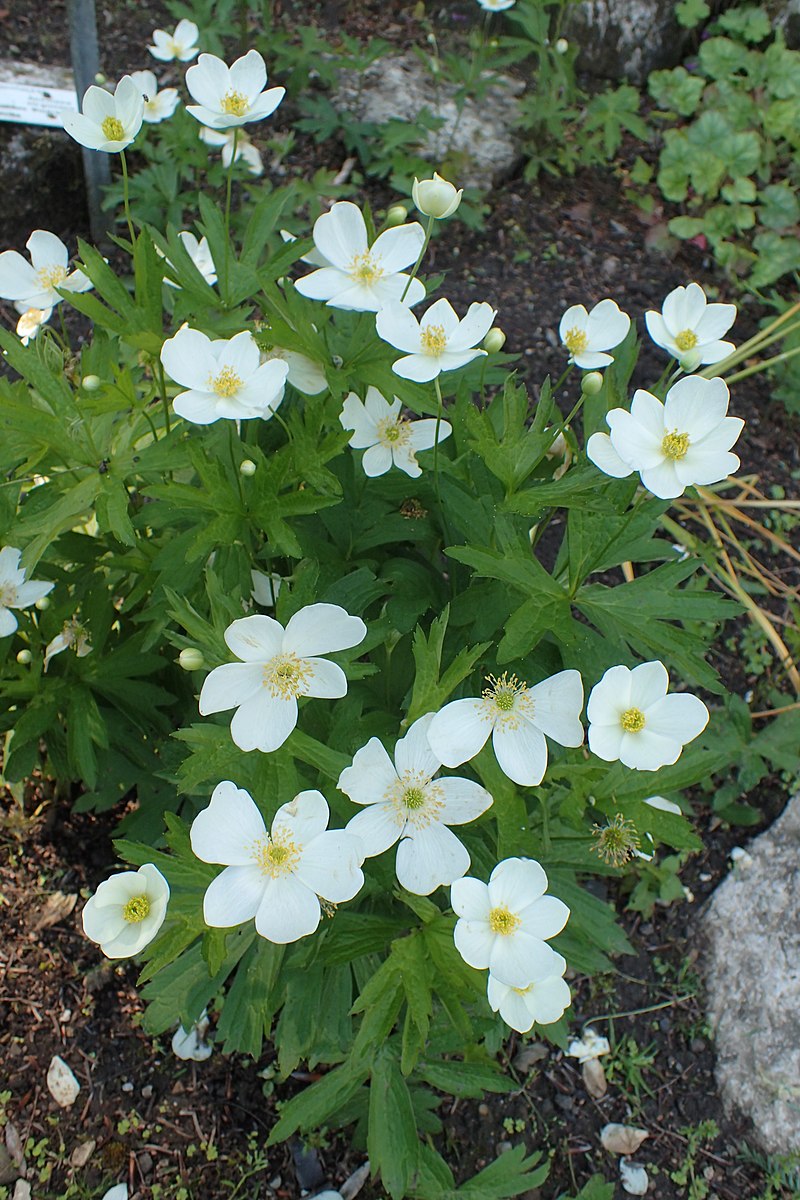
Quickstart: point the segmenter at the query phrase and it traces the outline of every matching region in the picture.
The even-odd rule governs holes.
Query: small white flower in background
[[[200,1062],[206,1061],[213,1054],[213,1045],[205,1041],[210,1025],[205,1009],[196,1023],[188,1030],[181,1024],[174,1033],[171,1043],[172,1052],[181,1060]]]
[[[530,688],[515,676],[487,677],[488,686],[480,699],[461,699],[447,704],[435,715],[428,733],[431,747],[443,763],[449,767],[457,766],[478,754],[490,736],[498,763],[505,774],[516,783],[525,786],[537,786],[544,776],[548,758],[546,736],[564,746],[576,747],[582,744],[584,736],[580,715],[583,705],[583,688],[580,672],[566,669]]]
[[[337,786],[356,804],[363,805],[364,809],[350,820],[346,828],[362,840],[366,858],[379,855],[399,841],[396,859],[397,878],[403,887],[415,894],[428,895],[441,885],[448,885],[465,874],[470,865],[470,855],[448,826],[465,824],[477,818],[492,805],[492,796],[479,783],[459,778],[434,778],[442,765],[430,749],[426,735],[433,714],[428,714],[413,723],[406,735],[395,744],[394,764],[380,741],[374,737],[356,753],[352,765],[341,773]]]
[[[4,546],[0,551],[0,638],[9,636],[15,632],[18,626],[18,620],[10,610],[30,607],[50,593],[54,587],[54,583],[33,580],[27,581],[25,569],[20,566],[21,551],[10,546]]]
[[[27,346],[31,340],[36,338],[41,327],[46,324],[52,314],[52,308],[39,309],[34,307],[28,308],[17,302],[14,307],[22,314],[17,322],[16,331],[23,346]]]
[[[263,607],[274,608],[283,582],[282,577],[276,573],[265,573],[251,568],[252,596],[255,603]]]
[[[509,10],[514,4],[516,0],[478,0],[480,7],[486,11],[491,12],[499,12]]]
[[[221,419],[269,419],[282,401],[288,369],[286,363],[275,361],[261,364],[258,346],[251,334],[245,331],[228,340],[213,340],[201,332],[184,326],[171,338],[164,342],[161,352],[161,362],[171,378],[188,389],[174,397],[173,408],[177,414],[194,423],[206,425]]]
[[[649,1181],[645,1168],[623,1157],[619,1162],[620,1177],[624,1191],[631,1195],[642,1196],[646,1194],[649,1186]]]
[[[734,867],[741,869],[746,869],[753,865],[753,857],[747,850],[739,846],[735,846],[730,850],[729,857]]]
[[[88,633],[75,617],[64,623],[62,631],[48,643],[44,656],[44,672],[46,672],[52,658],[68,649],[73,649],[78,658],[87,657],[92,651]]]
[[[197,237],[189,231],[180,231],[178,236],[192,261],[194,265],[208,284],[212,286],[217,282],[217,272],[206,237],[204,236],[198,241]],[[181,285],[171,279],[165,278],[164,282],[169,286],[179,290]],[[165,257],[161,251],[156,248],[159,255]]]
[[[84,931],[89,939],[99,944],[102,951],[108,958],[115,959],[131,957],[139,953],[157,934],[165,919],[170,892],[166,879],[153,864],[145,864],[136,871],[126,871],[112,876],[100,885],[84,907],[82,918]]]
[[[270,752],[282,746],[296,725],[298,714],[297,699],[303,696],[328,699],[342,698],[347,692],[347,680],[342,668],[319,655],[351,648],[359,644],[366,636],[367,628],[363,621],[336,605],[321,603],[303,607],[291,617],[285,629],[279,622],[262,613],[235,620],[226,630],[224,636],[229,649],[242,661],[222,665],[212,670],[204,682],[199,699],[199,710],[202,716],[237,708],[231,723],[231,737],[240,750]]]
[[[589,313],[583,305],[571,306],[562,316],[559,328],[560,340],[569,352],[571,362],[582,369],[593,371],[608,366],[613,360],[612,356],[604,352],[619,345],[625,338],[630,327],[630,317],[621,311],[615,301],[606,299],[596,304]]]
[[[29,316],[29,324],[39,326],[49,318],[51,310],[64,299],[55,288],[82,293],[94,286],[81,270],[68,271],[69,254],[66,246],[55,234],[44,230],[34,230],[25,244],[30,256],[30,263],[17,251],[7,250],[0,254],[0,298],[13,301],[18,312],[28,317],[28,310],[46,310],[47,314],[39,319],[34,315]],[[26,328],[24,336],[36,336]]]
[[[144,100],[143,119],[144,123],[159,123],[172,116],[179,102],[178,90],[174,88],[166,88],[159,92],[156,76],[152,71],[144,70],[131,73],[131,78],[142,93]]]
[[[225,780],[216,787],[209,806],[193,820],[190,835],[193,852],[204,862],[225,864],[225,868],[206,889],[203,908],[205,921],[210,927],[227,928],[255,918],[256,931],[268,940],[283,945],[315,932],[321,917],[319,897],[334,904],[353,899],[365,882],[360,868],[364,857],[360,840],[343,830],[327,830],[330,809],[319,791],[305,791],[278,809],[268,834],[260,812],[248,792]]]
[[[410,420],[401,415],[402,402],[396,397],[389,403],[375,387],[369,386],[364,403],[352,391],[345,400],[339,418],[343,428],[354,431],[348,444],[354,449],[365,449],[362,464],[365,474],[371,478],[385,474],[394,465],[415,479],[423,473],[415,457],[418,451],[430,449],[436,441],[437,423],[435,419]],[[438,423],[438,442],[445,440],[452,431],[451,425],[443,420]]]
[[[693,376],[679,380],[668,392],[664,404],[648,391],[636,390],[630,412],[620,408],[611,409],[606,418],[611,434],[595,433],[590,437],[586,448],[588,457],[604,473],[620,479],[638,471],[644,487],[661,499],[678,498],[689,485],[706,485],[722,481],[739,468],[740,460],[731,450],[745,425],[742,419],[727,416],[730,392],[722,378],[707,379]]]
[[[447,218],[458,210],[464,189],[458,189],[434,171],[433,177],[421,181],[415,177],[412,189],[412,198],[417,209],[425,215],[440,220]]]
[[[683,365],[685,356],[692,354],[695,358],[693,369],[702,364],[715,364],[725,358],[736,349],[733,343],[720,340],[736,320],[737,310],[734,304],[708,303],[703,289],[698,283],[691,283],[686,287],[678,286],[665,298],[661,313],[652,310],[645,313],[645,322],[649,335],[655,343],[666,350]]]
[[[609,668],[592,690],[587,707],[589,722],[588,740],[590,751],[605,761],[619,761],[631,769],[653,771],[677,761],[684,745],[696,738],[708,723],[709,711],[699,698],[687,693],[667,693],[669,682],[667,670],[659,660],[640,664],[632,670],[622,665]]]
[[[488,884],[468,876],[454,882],[451,887],[451,904],[458,917],[454,931],[455,946],[467,963],[477,969],[489,968],[491,975],[499,982],[511,987],[526,988],[559,973],[562,959],[546,942],[563,930],[571,910],[556,897],[546,895],[547,876],[540,864],[533,859],[511,858],[503,861],[494,868]]]
[[[198,53],[198,43],[199,31],[197,25],[190,20],[181,19],[172,34],[162,29],[153,30],[153,45],[148,46],[149,53],[158,60],[166,62],[176,60],[185,62],[194,59]]]
[[[276,109],[285,95],[285,87],[275,87],[264,91],[267,80],[266,66],[262,55],[254,49],[228,67],[222,59],[209,54],[201,54],[197,63],[186,71],[186,84],[191,95],[197,104],[187,106],[187,111],[204,126],[219,130],[232,129],[246,123],[264,119]]]
[[[487,994],[489,1004],[492,1010],[499,1013],[503,1021],[517,1032],[527,1033],[534,1024],[545,1025],[559,1020],[572,1001],[570,990],[563,976],[567,963],[560,954],[555,956],[560,960],[558,969],[547,977],[524,988],[514,987],[501,983],[490,974],[488,980]]]
[[[67,133],[80,144],[90,149],[110,153],[123,151],[134,139],[143,122],[144,108],[144,99],[140,90],[130,75],[126,75],[118,82],[113,96],[102,87],[90,86],[83,97],[81,113],[66,113],[62,115],[62,123]]]
[[[406,356],[395,361],[392,366],[393,372],[403,378],[419,382],[430,382],[443,371],[457,370],[488,352],[478,346],[492,325],[497,312],[487,302],[472,303],[461,321],[448,301],[443,298],[434,303],[419,320],[403,305],[396,303],[389,304],[377,313],[376,328],[379,336],[394,347],[405,352]]]
[[[652,796],[644,800],[644,803],[652,808],[677,815],[682,815],[682,811],[679,805],[661,796]],[[652,861],[654,854],[634,847],[632,850],[633,855],[645,861]],[[645,830],[644,835],[648,842],[651,848],[655,848],[655,842],[651,833]]]
[[[603,1036],[597,1034],[593,1028],[587,1026],[580,1039],[574,1039],[570,1041],[566,1052],[568,1056],[576,1058],[580,1064],[593,1060],[610,1053],[610,1045],[608,1039]]]
[[[199,132],[200,139],[209,146],[222,147],[221,158],[223,166],[227,169],[233,161],[243,160],[252,175],[259,176],[264,173],[263,163],[260,153],[244,130],[240,128],[235,138],[233,130],[220,131],[203,126]],[[235,158],[234,157],[234,140],[236,141]]]
[[[326,302],[329,306],[348,310],[376,312],[392,301],[399,303],[405,292],[402,306],[417,304],[425,295],[424,285],[417,279],[410,281],[403,269],[415,263],[424,243],[424,231],[420,223],[405,224],[385,230],[369,245],[364,217],[356,205],[347,200],[336,203],[314,223],[313,236],[317,253],[323,261],[319,269],[297,280],[295,286],[302,296]]]
[[[112,1186],[104,1195],[101,1200],[128,1200],[129,1194],[127,1184],[125,1182]]]
[[[287,381],[298,391],[307,396],[315,396],[328,389],[327,379],[320,365],[299,352],[288,350],[279,346],[274,346],[267,350],[261,350],[261,356],[262,362],[276,360],[285,362],[288,367]]]

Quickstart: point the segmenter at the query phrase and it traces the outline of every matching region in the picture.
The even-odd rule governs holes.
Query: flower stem
[[[157,366],[157,372],[159,387],[159,392],[164,413],[164,422],[166,435],[170,435],[171,427],[169,412],[169,402],[167,396],[165,375],[163,365],[160,359],[156,360]]]
[[[400,303],[403,303],[413,280],[416,276],[424,256],[430,240],[435,218],[429,215],[423,243],[418,257],[412,271],[409,276],[405,287],[400,299]]]
[[[239,127],[234,127],[231,157],[227,172],[224,225],[225,229],[225,287],[228,300],[230,293],[229,271],[230,267],[230,220],[232,185],[232,179],[238,144]]]
[[[132,252],[135,244],[135,236],[130,207],[129,192],[129,180],[125,150],[120,151],[123,180],[123,204],[131,242],[131,250]]]

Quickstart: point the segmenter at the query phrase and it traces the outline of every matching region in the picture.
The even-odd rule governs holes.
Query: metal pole
[[[80,103],[87,88],[94,83],[99,69],[99,56],[95,4],[95,0],[68,0],[68,12],[71,58],[77,97]],[[106,239],[108,223],[101,209],[102,189],[111,182],[109,156],[102,152],[82,148],[83,161],[91,235],[94,242],[99,243]]]

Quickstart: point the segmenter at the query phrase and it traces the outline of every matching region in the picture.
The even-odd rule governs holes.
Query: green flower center
[[[383,267],[375,260],[370,252],[365,252],[354,256],[349,272],[350,278],[363,285],[370,286],[379,281],[385,274]]]
[[[492,932],[503,936],[507,936],[515,932],[521,924],[521,919],[517,914],[513,913],[505,906],[499,906],[491,909],[489,915],[489,925]]]
[[[387,448],[399,447],[408,443],[411,435],[411,424],[409,420],[399,417],[390,417],[377,422],[377,432],[380,443]]]
[[[132,898],[123,906],[122,914],[126,922],[133,923],[139,923],[147,917],[150,911],[150,902],[147,895],[143,894]]]
[[[645,728],[645,716],[641,709],[636,707],[632,707],[622,713],[620,720],[621,726],[626,733],[639,733]]]
[[[444,328],[441,324],[430,324],[420,330],[420,341],[422,350],[424,353],[434,357],[440,356],[445,350],[447,346],[447,337]]]
[[[101,129],[105,137],[110,141],[122,141],[125,137],[125,130],[121,121],[117,117],[108,116],[101,122]]]
[[[425,795],[424,790],[420,787],[410,787],[405,790],[403,794],[403,802],[408,809],[413,811],[421,809],[425,803]]]
[[[690,329],[685,329],[677,334],[675,338],[675,343],[678,349],[682,352],[686,352],[694,348],[698,343],[698,338],[695,332]]]
[[[586,351],[588,347],[588,336],[586,332],[578,327],[573,327],[567,331],[563,341],[571,355],[575,356]]]
[[[223,98],[221,102],[221,109],[224,113],[240,117],[245,115],[249,108],[249,101],[246,95],[235,91],[229,91]]]
[[[286,653],[276,656],[265,664],[263,672],[263,685],[269,688],[273,697],[280,697],[284,699],[295,698],[306,693],[308,681],[313,677],[313,670],[305,660],[301,660],[294,653]]]
[[[664,436],[662,443],[662,450],[666,458],[673,460],[680,460],[684,458],[688,452],[690,441],[688,433],[678,433],[676,429]]]

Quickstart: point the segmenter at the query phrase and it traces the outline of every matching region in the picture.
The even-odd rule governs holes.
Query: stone
[[[677,23],[674,0],[581,0],[578,4],[568,5],[565,32],[569,40],[581,48],[577,63],[579,70],[605,79],[626,80],[642,86],[651,70],[675,66],[679,63],[689,42],[690,34]]]
[[[727,1109],[738,1109],[753,1120],[755,1137],[768,1153],[800,1153],[800,923],[797,918],[800,907],[800,793],[790,800],[781,817],[749,846],[750,861],[737,864],[710,899],[703,920],[706,947],[703,960],[707,984],[709,1014],[716,1041],[718,1084]]]
[[[524,90],[524,81],[504,75],[494,75],[484,80],[485,92],[479,99],[468,99],[459,114],[456,87],[438,79],[413,51],[381,58],[356,79],[343,74],[333,97],[333,103],[344,108],[359,120],[381,124],[394,120],[417,124],[424,108],[443,122],[438,129],[427,132],[417,152],[458,187],[472,186],[485,191],[511,174],[522,158],[513,130],[519,121],[518,95]]]

